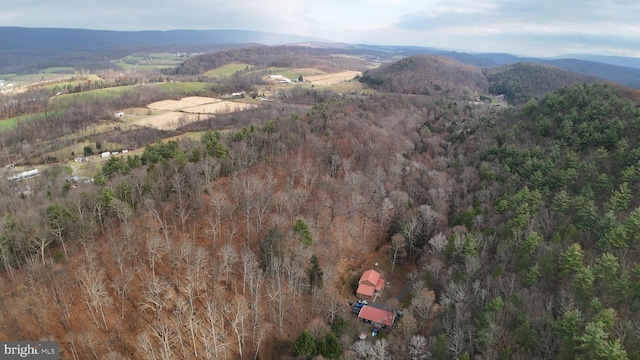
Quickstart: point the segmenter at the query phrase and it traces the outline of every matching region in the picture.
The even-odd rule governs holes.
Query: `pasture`
[[[325,86],[334,85],[343,82],[347,82],[354,79],[357,76],[363,74],[358,71],[344,71],[342,72],[333,73],[318,75],[308,76],[304,77],[305,82],[309,82],[313,85],[320,86]]]
[[[175,53],[161,52],[163,53],[154,53],[136,54],[130,55],[116,61],[115,64],[120,68],[124,70],[157,70],[176,67],[186,59],[179,56]]]

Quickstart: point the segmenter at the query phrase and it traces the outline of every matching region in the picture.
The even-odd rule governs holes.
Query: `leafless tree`
[[[175,327],[162,318],[159,318],[154,321],[151,326],[151,333],[158,341],[160,345],[159,354],[160,352],[160,358],[164,360],[168,360],[173,358],[173,350],[176,340],[176,334]]]
[[[33,235],[31,242],[33,247],[36,248],[40,255],[43,265],[46,264],[45,257],[45,248],[53,242],[53,238],[51,238],[47,232],[41,232]]]
[[[125,237],[129,240],[131,239],[131,235],[133,231],[132,223],[133,217],[133,211],[129,204],[118,199],[113,199],[110,205],[111,209],[113,210],[120,221],[124,229]]]
[[[152,309],[156,320],[160,318],[161,311],[167,306],[167,299],[169,298],[170,284],[165,280],[161,279],[158,277],[153,277],[150,279],[143,279],[142,282],[144,284],[143,295],[143,300],[140,306],[140,310],[143,311],[147,309]]]
[[[88,259],[86,266],[82,267],[79,275],[81,284],[84,290],[84,301],[91,313],[97,327],[100,328],[97,318],[98,313],[101,316],[104,327],[108,330],[104,309],[105,307],[109,307],[114,302],[107,290],[106,281],[106,274],[104,270],[98,266],[93,259]]]
[[[164,214],[159,210],[158,210],[156,202],[152,199],[145,199],[145,205],[151,217],[159,223],[160,227],[160,231],[162,231],[165,237],[167,244],[169,240],[168,224],[164,218]]]
[[[421,335],[413,335],[410,340],[409,345],[409,355],[411,360],[425,360],[430,359],[431,355],[427,348],[427,342],[425,337]]]
[[[186,232],[186,222],[191,214],[190,198],[188,192],[189,191],[185,174],[181,173],[176,170],[173,175],[171,180],[173,192],[177,195],[177,202],[176,207],[174,210],[174,214],[180,218],[182,232]]]
[[[353,350],[358,358],[361,359],[369,359],[374,350],[373,351],[373,346],[370,342],[364,341],[357,341],[351,345],[351,350]]]
[[[278,326],[279,333],[282,337],[284,329],[284,311],[285,293],[283,290],[281,260],[275,256],[272,260],[271,269],[273,275],[269,277],[267,292],[270,307],[274,321]]]
[[[415,214],[412,214],[409,219],[406,220],[403,224],[402,230],[405,237],[407,241],[408,247],[408,251],[410,257],[413,253],[418,236],[420,232],[421,223]]]
[[[199,335],[200,338],[205,345],[208,358],[211,358],[212,353],[216,359],[221,351],[228,346],[228,342],[226,340],[226,335],[225,324],[222,312],[217,303],[217,300],[213,296],[205,302],[204,311],[204,322]]]
[[[435,301],[436,300],[435,291],[424,288],[416,292],[411,302],[411,310],[413,314],[424,322],[430,319],[438,312],[439,308]]]
[[[259,308],[260,302],[260,291],[262,288],[262,284],[265,278],[264,273],[260,267],[257,257],[253,251],[247,248],[242,253],[242,257],[244,278],[243,283],[247,282],[249,290],[249,297],[253,300],[249,303],[253,322],[252,339],[255,341],[260,324],[260,315],[261,313]],[[244,284],[243,285],[243,297],[244,295]]]
[[[221,227],[223,214],[229,211],[230,204],[225,194],[221,192],[212,192],[210,199],[210,204],[213,209],[214,210],[210,212],[209,223],[211,227],[212,239],[212,251],[215,251],[215,242],[217,235],[221,233],[222,229]]]
[[[162,259],[165,254],[169,251],[168,245],[168,241],[164,241],[163,239],[158,236],[152,236],[151,239],[147,240],[147,254],[150,268],[151,268],[153,277],[155,280],[156,272],[156,263],[162,263]]]
[[[237,341],[237,345],[240,358],[244,357],[243,356],[243,350],[245,334],[244,322],[249,312],[249,309],[245,300],[244,297],[237,297],[234,301],[234,307],[232,311],[232,316],[230,319],[230,324],[234,331],[236,335]]]
[[[392,217],[394,209],[394,206],[387,196],[381,200],[381,202],[376,213],[378,224],[377,239],[379,245],[381,243],[388,227],[388,222]]]
[[[138,335],[137,339],[136,344],[142,353],[146,358],[154,360],[158,360],[159,356],[156,353],[156,347],[155,345],[149,336],[149,334],[146,330]]]
[[[318,167],[314,164],[313,160],[305,162],[305,163],[302,169],[302,174],[301,179],[305,190],[310,191],[314,186],[317,179],[319,175],[319,171]]]
[[[393,273],[396,263],[400,262],[406,255],[406,250],[407,240],[403,234],[396,234],[392,236],[389,251],[389,255],[392,265],[391,273]]]
[[[444,234],[440,233],[438,233],[429,240],[429,244],[431,245],[433,249],[436,254],[440,254],[446,247],[448,245],[448,241]]]
[[[232,271],[234,265],[239,259],[238,254],[231,244],[227,244],[222,247],[220,256],[221,258],[220,266],[221,266],[220,270],[225,277],[225,282],[228,287],[229,285],[229,275]]]
[[[218,178],[220,171],[221,164],[214,158],[207,156],[201,161],[201,169],[203,176],[205,185],[207,189],[209,194],[212,194],[212,181]]]
[[[371,354],[370,359],[375,360],[384,360],[389,358],[389,356],[388,343],[386,339],[379,339],[381,340],[376,340],[374,344],[373,345]]]

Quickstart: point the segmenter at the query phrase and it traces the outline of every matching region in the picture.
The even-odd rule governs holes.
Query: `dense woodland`
[[[377,92],[343,95],[315,90],[297,90],[302,103],[270,101],[255,109],[204,120],[179,130],[203,131],[201,138],[149,142],[141,156],[114,157],[105,163],[93,184],[70,184],[62,166],[54,166],[29,182],[30,192],[17,191],[15,184],[0,178],[1,199],[0,258],[4,268],[0,316],[0,337],[14,339],[52,339],[60,342],[63,359],[315,358],[381,359],[640,359],[640,270],[638,244],[640,229],[640,107],[630,91],[604,84],[580,84],[562,88],[517,107],[470,106],[465,96],[468,84],[450,84],[452,96]],[[393,328],[363,342],[356,339],[363,326],[352,315],[349,307],[359,275],[375,262],[383,263],[389,277],[408,284],[409,295],[401,301],[390,298],[385,305],[405,312]],[[87,98],[85,106],[100,108],[100,100]],[[414,73],[429,77],[428,68]]]
[[[539,99],[549,92],[556,90],[569,84],[603,82],[603,79],[591,76],[582,75],[574,72],[549,66],[531,63],[518,63],[513,65],[503,67],[487,69],[485,73],[491,84],[489,91],[493,94],[504,94],[507,101],[513,104],[523,104],[532,98]]]
[[[443,98],[474,100],[487,91],[488,81],[479,67],[464,64],[454,60],[432,55],[416,55],[388,64],[376,69],[368,70],[358,79],[362,82],[381,91],[408,94],[432,95],[436,97]]]

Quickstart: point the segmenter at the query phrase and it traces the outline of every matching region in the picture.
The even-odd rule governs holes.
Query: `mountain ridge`
[[[61,66],[72,66],[77,68],[96,69],[110,66],[109,60],[136,52],[153,50],[168,51],[185,51],[179,48],[199,47],[197,52],[209,52],[222,47],[245,46],[249,44],[274,45],[294,44],[307,46],[386,53],[389,58],[422,54],[433,54],[450,58],[465,64],[486,68],[523,62],[530,62],[551,65],[587,75],[595,76],[630,87],[640,89],[640,59],[625,57],[582,54],[551,58],[522,57],[503,53],[475,53],[460,51],[454,51],[418,46],[394,46],[338,43],[312,37],[289,34],[230,29],[206,30],[162,30],[128,31],[52,28],[0,27],[0,51],[3,55],[0,59],[0,73],[33,73],[48,67]]]

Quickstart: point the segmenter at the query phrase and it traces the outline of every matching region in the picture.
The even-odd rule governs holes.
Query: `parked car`
[[[360,304],[366,305],[369,303],[365,300],[358,300],[359,305]]]
[[[378,336],[377,335],[380,329],[376,327],[375,326],[372,332],[372,336],[371,334],[372,337]]]

